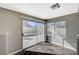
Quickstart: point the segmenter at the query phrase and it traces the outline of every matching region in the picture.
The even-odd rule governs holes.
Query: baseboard
[[[8,54],[6,55],[13,55],[23,50],[24,49],[19,49],[21,50],[18,50]]]

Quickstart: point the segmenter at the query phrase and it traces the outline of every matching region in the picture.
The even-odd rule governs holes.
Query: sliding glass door
[[[56,22],[52,22],[47,24],[47,28],[48,26],[47,31],[48,36],[51,36],[51,40],[50,38],[49,41],[55,44],[61,45],[62,46],[64,41],[62,40],[66,39],[66,24],[65,23],[67,22],[63,21],[60,21]]]
[[[22,33],[23,37],[22,35],[23,41],[23,48],[26,48],[34,45],[40,42],[44,41],[44,24],[42,23],[38,23],[40,22],[26,20],[22,20],[22,31],[23,35]]]
[[[69,31],[65,30],[68,29],[68,27],[70,27],[70,26],[67,27],[66,25],[66,21],[54,21],[54,22],[49,22],[49,23],[47,23],[47,34],[49,38],[48,38],[49,42],[53,44],[53,46],[56,46],[54,47],[57,53],[57,54],[65,54],[66,55],[76,54],[76,49],[73,46],[72,44],[73,44],[73,40],[72,39],[66,39],[67,36],[66,36],[66,31],[69,32]],[[69,29],[69,30],[72,30],[72,29]],[[67,34],[68,35],[68,34]]]
[[[57,22],[53,22],[47,23],[47,32],[49,39],[48,37],[49,42],[53,44],[54,46],[55,44],[55,47],[58,51],[59,52],[55,51],[59,54],[64,54],[64,49],[63,51],[64,47],[64,41],[66,38],[66,21],[55,21]],[[58,49],[58,47],[59,47],[59,48]]]

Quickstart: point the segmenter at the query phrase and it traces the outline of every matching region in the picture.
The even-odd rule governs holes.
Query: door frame
[[[36,22],[41,23],[43,23],[44,25],[44,42],[46,40],[45,31],[46,27],[45,29],[45,25],[47,23],[43,22],[37,21],[30,18],[31,19],[27,18],[21,18],[21,36],[22,42],[21,40],[22,46],[22,50],[23,48],[23,34],[22,36],[23,32],[23,20]],[[26,48],[25,47],[25,49],[26,49]]]

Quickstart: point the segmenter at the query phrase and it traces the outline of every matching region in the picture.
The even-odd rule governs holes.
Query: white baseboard
[[[8,54],[6,55],[13,55],[23,50],[24,49],[19,49],[21,50],[18,50]]]

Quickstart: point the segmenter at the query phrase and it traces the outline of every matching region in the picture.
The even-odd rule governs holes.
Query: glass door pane
[[[23,32],[22,30],[23,34],[23,38],[22,36],[23,40],[23,48],[26,48],[41,42],[44,41],[44,24],[43,23],[35,22],[36,21],[23,20],[22,23],[22,28]]]
[[[55,22],[55,36],[56,44],[63,46],[64,42],[64,39],[66,39],[66,26],[65,21],[57,21],[59,22]]]
[[[37,40],[36,41],[37,43],[44,42],[44,24],[42,23],[37,23]]]
[[[26,48],[31,46],[35,44],[36,44],[37,32],[36,25],[38,24],[36,22],[25,20],[24,19],[22,23],[23,27],[22,25],[23,29],[22,27],[23,31],[23,48]]]
[[[61,51],[58,53],[64,54],[64,39],[66,39],[66,21],[59,21],[55,22],[55,43],[60,46],[59,50]]]
[[[55,23],[51,22],[53,23],[47,23],[47,32],[48,42],[53,43],[55,42],[55,31],[54,33],[55,29],[55,25],[54,27]]]

